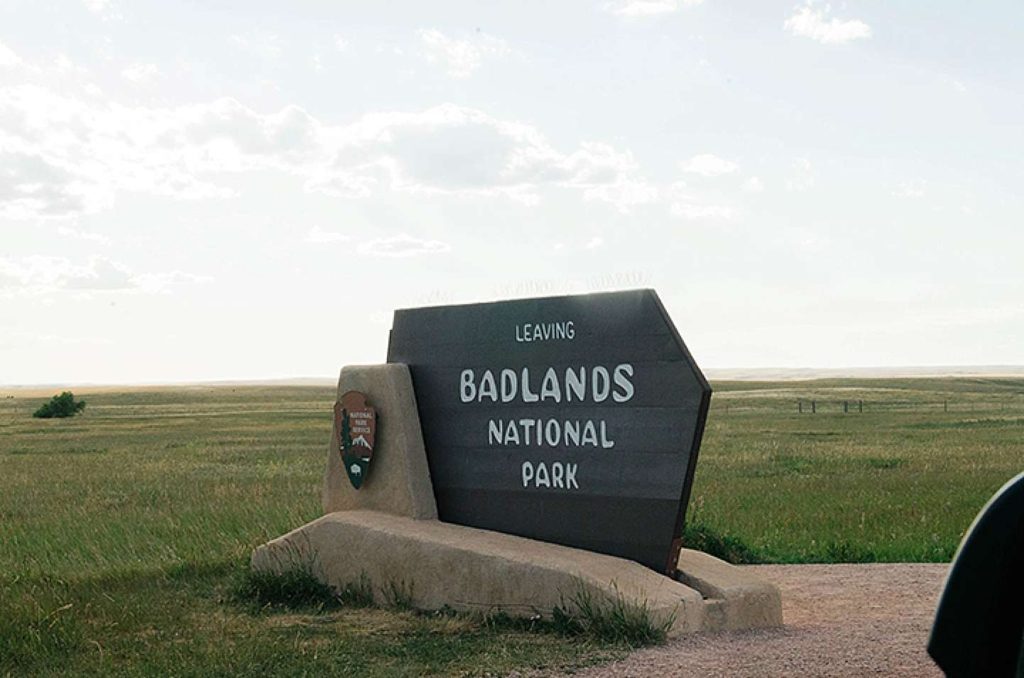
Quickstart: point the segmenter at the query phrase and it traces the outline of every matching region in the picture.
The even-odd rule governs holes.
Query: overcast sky
[[[1024,364],[1024,51],[1022,2],[888,2],[810,3],[708,0],[465,3],[1,1],[0,8],[0,383],[138,382],[335,375],[342,364],[384,361],[392,310],[403,307],[641,287],[655,287],[699,363],[704,367]]]

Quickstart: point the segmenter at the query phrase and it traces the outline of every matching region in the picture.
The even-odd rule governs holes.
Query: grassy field
[[[577,666],[620,655],[624,648],[501,623],[396,610],[359,609],[260,610],[234,600],[231,592],[252,547],[317,517],[324,449],[330,428],[331,388],[281,387],[186,388],[89,394],[85,415],[69,420],[36,420],[29,415],[46,398],[0,397],[0,674],[259,675],[477,675],[533,666]],[[717,384],[689,514],[695,537],[721,539],[748,559],[775,561],[940,561],[949,559],[964,529],[990,494],[1024,466],[1024,380],[921,379]]]
[[[825,380],[806,382],[717,382],[687,521],[739,540],[765,562],[946,562],[952,557],[963,533],[986,500],[1005,482],[1024,469],[1024,379],[897,379],[888,380]],[[812,400],[817,413],[809,413]]]

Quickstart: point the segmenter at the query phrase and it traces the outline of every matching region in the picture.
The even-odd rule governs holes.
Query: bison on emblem
[[[334,427],[338,451],[341,456],[346,473],[353,487],[358,490],[365,481],[373,455],[376,430],[376,410],[367,403],[365,394],[355,391],[348,391],[334,405]]]

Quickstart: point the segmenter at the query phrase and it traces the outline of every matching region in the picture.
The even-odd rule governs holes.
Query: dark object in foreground
[[[31,415],[36,418],[61,418],[70,417],[84,410],[86,404],[84,400],[76,401],[71,391],[65,391],[60,394],[52,397],[51,400],[41,406]]]
[[[955,557],[941,597],[928,644],[928,652],[948,677],[985,676],[994,678],[1024,676],[1024,473],[1021,473],[1001,488],[981,511],[968,531]]]

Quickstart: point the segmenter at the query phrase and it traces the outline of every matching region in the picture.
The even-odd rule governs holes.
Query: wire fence
[[[948,398],[939,400],[897,399],[873,400],[861,399],[808,398],[796,399],[742,398],[712,399],[712,410],[719,414],[766,412],[789,413],[802,415],[839,414],[852,416],[887,412],[958,414],[967,413],[1000,413],[1017,412],[1024,416],[1024,396],[1001,399],[961,399]]]

